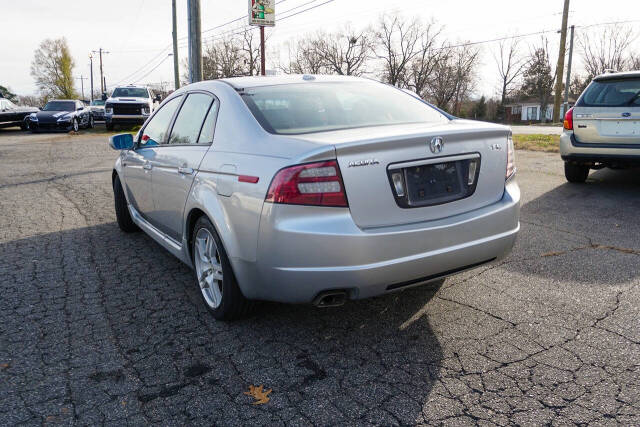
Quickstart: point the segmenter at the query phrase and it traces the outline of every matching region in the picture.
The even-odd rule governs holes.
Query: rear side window
[[[146,146],[163,144],[166,139],[168,128],[171,120],[182,99],[181,95],[169,101],[159,109],[144,129],[141,144]]]
[[[640,78],[634,79],[624,79],[595,81],[590,84],[578,101],[577,106],[592,107],[611,107],[634,106],[640,106]]]
[[[211,144],[213,141],[214,131],[218,108],[218,102],[214,102],[211,106],[208,113],[202,128],[198,141],[198,143],[203,144]]]
[[[196,144],[206,115],[213,100],[212,96],[200,93],[189,94],[178,114],[169,139],[169,144]]]

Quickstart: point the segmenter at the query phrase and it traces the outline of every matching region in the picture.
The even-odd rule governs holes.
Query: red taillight
[[[310,205],[340,207],[349,207],[338,163],[333,160],[329,161],[304,164],[288,167],[281,170],[273,178],[266,197],[267,202],[283,204]]]
[[[573,130],[573,107],[566,112],[563,125],[564,129],[569,130]]]

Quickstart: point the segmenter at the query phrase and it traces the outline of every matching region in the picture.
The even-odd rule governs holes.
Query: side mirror
[[[155,101],[159,102],[160,103],[162,99],[161,100],[161,95],[159,94],[158,93],[155,97]]]
[[[109,138],[109,144],[112,149],[117,150],[129,150],[133,148],[134,144],[133,135],[128,133],[122,134],[114,135]]]

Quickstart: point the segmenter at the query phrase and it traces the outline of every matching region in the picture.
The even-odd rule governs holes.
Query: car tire
[[[209,219],[205,216],[200,216],[193,228],[191,237],[191,252],[194,269],[195,283],[206,307],[217,320],[232,320],[244,317],[250,312],[253,306],[253,302],[245,298],[240,289],[220,237]]]
[[[72,124],[72,128],[71,130],[75,132],[78,132],[79,128],[79,124],[77,118],[74,118]]]
[[[127,204],[127,202],[122,185],[118,176],[117,175],[113,183],[114,200],[116,217],[119,228],[123,231],[128,233],[140,231],[140,228],[133,222]]]
[[[88,125],[87,125],[89,129],[90,129],[94,128],[95,124],[93,116],[90,116],[89,119]]]
[[[589,175],[590,168],[587,166],[573,163],[569,162],[565,162],[564,168],[565,170],[565,176],[568,182],[575,183],[584,183]]]
[[[29,129],[28,124],[26,122],[22,122],[20,125],[20,129],[23,131],[25,131]]]
[[[114,127],[113,123],[109,122],[106,122],[105,126],[108,131],[112,131],[114,128]]]

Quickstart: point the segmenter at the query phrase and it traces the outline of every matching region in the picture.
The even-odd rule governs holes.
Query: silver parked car
[[[562,158],[565,162],[565,174],[568,182],[584,182],[587,178],[590,170],[605,167],[619,168],[640,166],[640,71],[620,73],[606,73],[595,78],[580,96],[575,106],[566,113],[564,123],[564,131],[560,140],[560,149]]]
[[[396,88],[367,79],[335,76],[281,76],[277,77],[247,77],[201,82],[183,87],[167,98],[134,138],[130,133],[111,137],[110,145],[121,152],[112,171],[117,221],[124,232],[140,228],[195,271],[195,281],[206,304],[217,319],[231,319],[245,314],[254,299],[329,306],[395,291],[448,276],[504,257],[511,249],[519,229],[519,188],[516,182],[513,145],[509,127],[454,118]]]

